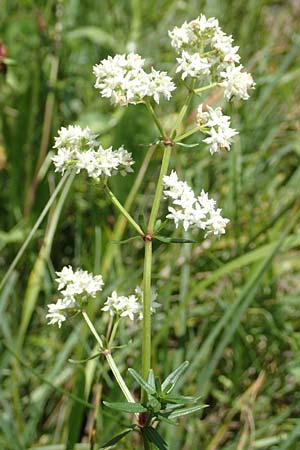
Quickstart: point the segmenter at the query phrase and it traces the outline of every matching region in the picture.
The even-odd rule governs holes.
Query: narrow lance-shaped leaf
[[[115,437],[103,444],[101,448],[98,450],[103,450],[114,445],[121,440],[132,431],[133,431],[133,428],[130,428],[123,431],[119,434],[115,436]]]
[[[155,393],[155,391],[154,387],[142,378],[134,369],[130,368],[128,370],[131,375],[146,392],[151,395]]]
[[[183,408],[177,409],[171,412],[168,416],[169,419],[172,419],[183,416],[188,415],[201,410],[207,407],[209,405],[199,405],[190,407],[186,408]]]
[[[147,381],[149,385],[151,385],[155,391],[155,378],[154,373],[152,369],[150,369],[149,372]]]
[[[69,358],[68,361],[73,364],[81,364],[94,359],[98,357],[103,353],[101,352],[99,352],[95,354],[88,358],[80,360],[76,360]]]
[[[194,396],[196,397],[190,396],[172,395],[167,395],[165,396],[164,397],[164,401],[168,403],[181,404],[183,405],[189,403],[194,403],[198,401],[201,397],[202,396]]]
[[[138,403],[124,402],[109,402],[103,401],[103,404],[108,407],[115,410],[131,413],[138,413],[147,412],[147,408],[145,408],[142,404]]]
[[[195,243],[196,241],[190,239],[178,238],[173,238],[167,237],[160,235],[154,235],[154,238],[162,242],[167,244],[178,243]]]
[[[155,447],[159,450],[168,450],[167,444],[166,443],[156,429],[155,429],[151,427],[145,427],[143,431],[145,435],[151,443],[153,443]]]
[[[189,362],[187,361],[185,361],[176,369],[170,374],[169,374],[165,380],[162,384],[162,391],[168,390],[166,391],[167,393],[169,392],[173,389],[177,381],[180,377],[183,372],[185,371],[189,364]],[[167,387],[170,386],[169,388]]]

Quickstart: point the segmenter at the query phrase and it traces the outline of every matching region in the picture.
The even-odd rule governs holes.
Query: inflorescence
[[[243,66],[239,64],[240,58],[238,51],[239,47],[233,45],[233,38],[222,31],[216,18],[211,18],[207,19],[202,13],[199,17],[189,22],[184,22],[181,27],[176,27],[168,33],[171,38],[171,44],[176,51],[180,55],[177,59],[178,64],[177,68],[177,72],[181,72],[181,76],[183,80],[188,76],[210,83],[215,83],[225,88],[224,93],[225,98],[229,100],[235,97],[240,98],[245,100],[249,98],[248,90],[253,88],[255,84],[251,75],[243,70]]]
[[[130,53],[127,55],[117,55],[103,60],[93,68],[93,72],[96,78],[95,87],[99,89],[102,97],[111,98],[111,104],[125,106],[129,104],[136,104],[148,97],[152,97],[158,104],[161,96],[165,97],[168,101],[171,97],[172,90],[175,90],[175,85],[170,77],[164,72],[158,71],[152,68],[150,73],[145,72],[143,68],[145,61],[139,54]]]
[[[49,311],[46,317],[49,319],[49,324],[53,324],[57,323],[60,328],[62,323],[65,319],[66,321],[67,313],[79,311],[87,302],[91,298],[95,298],[97,293],[101,291],[104,284],[101,274],[95,276],[81,269],[74,271],[71,266],[64,266],[61,272],[56,272],[57,277],[56,280],[58,284],[58,289],[60,292],[62,297],[58,299],[57,303],[48,304]]]
[[[191,227],[195,227],[199,228],[205,232],[205,236],[212,234],[217,236],[225,233],[225,229],[229,219],[221,217],[221,209],[216,209],[215,207],[216,203],[214,199],[209,199],[207,194],[202,190],[201,194],[197,197],[193,191],[186,182],[179,180],[176,172],[172,171],[170,175],[164,177],[164,194],[165,198],[170,198],[174,205],[168,207],[169,215],[168,213],[167,218],[172,219],[175,223],[176,229],[181,221],[185,230],[187,230]]]
[[[71,125],[67,128],[62,127],[59,131],[58,135],[55,139],[55,144],[54,146],[57,150],[57,154],[52,159],[55,166],[55,171],[63,173],[68,169],[73,169],[77,173],[83,170],[87,171],[88,176],[97,179],[102,176],[112,176],[119,172],[123,175],[133,171],[131,166],[134,164],[131,154],[122,147],[114,151],[111,147],[104,149],[96,140],[96,136],[92,134],[89,128],[82,129],[77,125],[73,126]]]
[[[61,296],[56,303],[48,304],[48,313],[46,316],[49,324],[56,324],[60,327],[67,318],[69,314],[75,313],[84,309],[90,299],[95,297],[101,291],[104,284],[102,276],[98,275],[95,276],[81,269],[73,270],[71,266],[64,266],[61,272],[56,272],[57,277],[56,280]],[[105,302],[101,310],[105,312],[109,312],[110,316],[127,317],[131,320],[139,319],[140,321],[143,317],[143,292],[140,287],[136,287],[134,294],[128,296],[118,295],[116,291],[112,292]],[[151,311],[153,312],[162,305],[156,302],[157,294],[153,291],[152,296]]]
[[[218,106],[215,110],[206,104],[206,111],[203,111],[203,104],[198,106],[197,115],[197,123],[202,131],[209,136],[202,141],[210,145],[210,153],[213,154],[219,151],[224,149],[229,150],[232,142],[232,138],[239,133],[234,129],[230,127],[230,117],[222,114],[222,109]]]

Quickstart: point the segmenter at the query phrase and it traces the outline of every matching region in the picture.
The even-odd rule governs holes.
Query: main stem
[[[143,333],[142,356],[142,375],[144,379],[147,379],[149,371],[151,367],[151,279],[152,257],[152,241],[155,223],[157,218],[163,187],[163,179],[168,170],[171,153],[171,146],[165,146],[163,158],[159,177],[154,198],[153,204],[150,215],[147,231],[145,238],[144,278],[143,281]],[[143,390],[141,396],[143,402],[145,395],[144,391]]]

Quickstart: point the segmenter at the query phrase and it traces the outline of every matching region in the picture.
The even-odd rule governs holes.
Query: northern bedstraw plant
[[[93,275],[81,269],[75,270],[71,267],[64,267],[56,274],[60,296],[56,303],[49,304],[47,317],[50,324],[56,324],[60,327],[67,318],[80,314],[90,329],[98,344],[99,352],[93,358],[103,354],[127,402],[105,403],[107,407],[132,414],[135,419],[124,431],[102,446],[107,449],[132,432],[141,432],[144,449],[156,448],[160,450],[169,448],[158,430],[159,421],[163,421],[176,426],[176,418],[198,411],[204,407],[197,397],[187,397],[171,393],[173,388],[188,364],[184,362],[161,383],[151,369],[151,316],[160,305],[153,296],[151,276],[152,268],[152,245],[154,240],[170,243],[188,241],[159,234],[170,219],[177,229],[180,225],[186,230],[192,228],[202,232],[202,240],[209,236],[217,237],[225,233],[229,220],[221,215],[221,209],[216,207],[216,202],[203,190],[198,196],[187,183],[179,179],[175,171],[168,172],[173,148],[193,134],[201,133],[213,157],[218,157],[218,153],[229,150],[237,131],[230,127],[230,117],[223,114],[221,107],[213,108],[203,103],[198,104],[196,122],[191,128],[179,133],[193,98],[201,96],[203,92],[216,88],[223,89],[224,98],[229,101],[235,98],[246,100],[249,96],[248,91],[255,86],[250,74],[246,72],[240,62],[237,46],[233,46],[233,39],[222,31],[216,19],[202,16],[170,31],[171,45],[178,54],[176,72],[180,74],[182,88],[189,92],[172,129],[167,131],[154,108],[163,99],[170,100],[176,85],[168,74],[152,68],[148,73],[145,69],[145,60],[137,54],[116,55],[103,60],[92,69],[96,79],[95,85],[102,97],[110,99],[112,105],[124,106],[141,103],[145,105],[159,132],[159,144],[163,149],[162,163],[147,227],[143,228],[121,204],[109,187],[110,177],[120,174],[125,175],[133,170],[134,162],[130,153],[122,147],[116,150],[102,146],[88,128],[82,129],[78,126],[61,128],[55,141],[56,154],[53,158],[56,171],[61,173],[86,171],[88,176],[101,187],[115,206],[126,218],[144,244],[145,250],[142,289],[137,288],[131,296],[119,295],[115,290],[107,299],[103,299],[100,313],[109,315],[108,330],[97,330],[87,314],[87,305],[102,289],[104,282],[101,275]],[[112,356],[112,351],[120,320],[141,320],[143,325],[141,374],[129,368],[130,374],[141,387],[140,400],[135,399],[126,384]],[[163,199],[169,202],[167,218],[159,217],[160,204]]]

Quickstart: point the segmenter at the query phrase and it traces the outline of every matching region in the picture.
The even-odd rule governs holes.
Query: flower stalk
[[[137,232],[142,236],[144,236],[144,233],[140,226],[138,225],[132,217],[122,205],[109,188],[106,183],[104,187],[104,189],[111,201],[128,221]]]
[[[102,350],[104,355],[113,374],[119,386],[128,402],[134,403],[135,401],[126,384],[123,378],[118,369],[109,349],[104,349],[103,341],[97,332],[87,313],[84,311],[81,312],[90,330],[97,341],[101,350]]]

